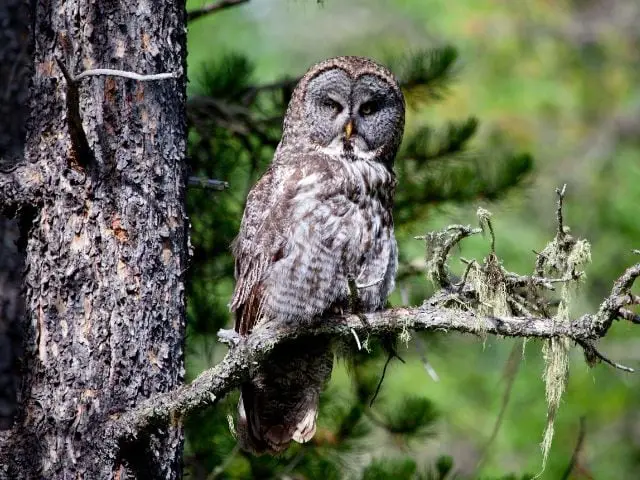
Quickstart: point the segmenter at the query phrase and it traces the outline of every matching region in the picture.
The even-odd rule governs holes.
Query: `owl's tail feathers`
[[[313,438],[316,430],[316,422],[318,411],[318,395],[305,396],[304,401],[294,406],[291,406],[279,415],[269,407],[273,407],[272,398],[270,402],[264,402],[265,400],[250,382],[241,386],[241,395],[238,406],[238,416],[237,435],[239,444],[242,449],[257,454],[278,454],[287,449],[292,440],[301,443],[305,443]]]
[[[330,376],[333,362],[333,350],[331,345],[313,338],[279,345],[254,371],[251,380],[241,386],[237,432],[238,443],[242,449],[258,454],[263,453],[277,454],[285,450],[292,441],[303,443],[309,441],[315,435],[320,393]]]

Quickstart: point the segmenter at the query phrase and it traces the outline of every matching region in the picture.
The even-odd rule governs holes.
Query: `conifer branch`
[[[193,21],[203,16],[223,10],[227,8],[243,4],[248,2],[250,0],[219,0],[219,1],[208,4],[200,8],[187,12],[187,22]]]

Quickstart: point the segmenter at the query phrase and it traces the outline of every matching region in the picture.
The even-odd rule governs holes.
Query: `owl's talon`
[[[367,316],[363,313],[356,313],[356,315],[363,325],[363,326],[368,327],[370,327],[370,324],[366,317]]]
[[[231,329],[220,329],[217,334],[219,341],[231,347],[235,347],[241,342],[241,337],[235,330]]]

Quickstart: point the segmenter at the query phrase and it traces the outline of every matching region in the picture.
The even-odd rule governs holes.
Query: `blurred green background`
[[[635,0],[493,0],[360,0],[315,2],[311,0],[253,0],[189,23],[189,97],[196,100],[205,90],[215,99],[216,66],[232,53],[246,59],[244,81],[259,86],[300,76],[311,64],[330,56],[350,54],[369,56],[387,63],[423,50],[451,44],[459,53],[442,99],[431,98],[408,112],[407,132],[414,132],[425,122],[437,128],[475,116],[480,126],[465,151],[489,171],[496,158],[508,152],[530,152],[534,168],[501,195],[476,195],[408,205],[396,233],[406,267],[422,269],[425,245],[412,238],[452,223],[476,223],[475,210],[480,205],[492,211],[497,238],[496,250],[509,270],[530,274],[537,252],[553,237],[555,225],[555,187],[568,183],[565,219],[574,234],[591,240],[593,261],[575,307],[577,314],[595,309],[623,269],[635,261],[630,249],[640,247],[640,6]],[[357,420],[368,424],[351,446],[329,444],[300,448],[281,458],[252,460],[236,450],[225,416],[235,413],[236,395],[216,410],[196,417],[187,426],[186,470],[191,478],[503,478],[518,478],[541,470],[540,447],[546,416],[540,342],[528,341],[520,368],[511,360],[515,340],[489,337],[485,340],[454,334],[419,335],[398,350],[407,363],[391,362],[379,399],[381,409],[392,411],[407,398],[427,398],[436,415],[424,419],[428,434],[403,436],[378,427],[369,415]],[[190,133],[194,171],[230,182],[228,192],[192,191],[189,197],[196,257],[190,286],[187,372],[190,379],[219,360],[227,348],[217,345],[214,331],[233,322],[226,309],[233,286],[231,257],[227,241],[236,234],[246,193],[268,163],[280,128],[263,117],[266,135],[249,146],[231,134],[204,144],[205,121]],[[556,423],[556,434],[544,478],[640,479],[640,377],[600,365],[588,369],[580,349],[573,349],[569,383]],[[354,381],[343,362],[336,366],[319,421],[319,435],[331,430],[342,404],[354,396]],[[640,336],[631,324],[618,323],[601,344],[601,350],[622,364],[640,368]],[[393,305],[419,304],[432,290],[419,272],[403,276],[391,300]],[[488,252],[487,238],[466,240],[457,256],[482,259]],[[578,438],[581,417],[585,418],[585,436],[576,466],[569,477],[564,476]],[[509,383],[509,372],[517,371],[499,431],[487,449]],[[386,356],[373,354],[368,368],[379,376]],[[425,352],[440,381],[428,376],[420,357]],[[191,11],[208,3],[204,0],[188,0]],[[453,463],[438,475],[437,459]],[[264,109],[277,109],[277,100],[266,100]],[[222,126],[233,132],[232,121]],[[192,114],[192,126],[201,117]]]

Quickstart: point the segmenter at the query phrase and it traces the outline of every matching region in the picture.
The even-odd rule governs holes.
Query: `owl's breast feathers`
[[[397,256],[391,211],[395,177],[383,164],[368,161],[340,159],[313,152],[293,164],[276,161],[254,187],[249,195],[239,235],[233,246],[236,263],[236,286],[231,306],[236,313],[236,331],[247,335],[255,325],[264,321],[301,321],[323,314],[337,306],[345,306],[349,297],[347,276],[353,275],[359,285],[372,285],[360,291],[362,303],[367,310],[382,308],[394,284]]]

